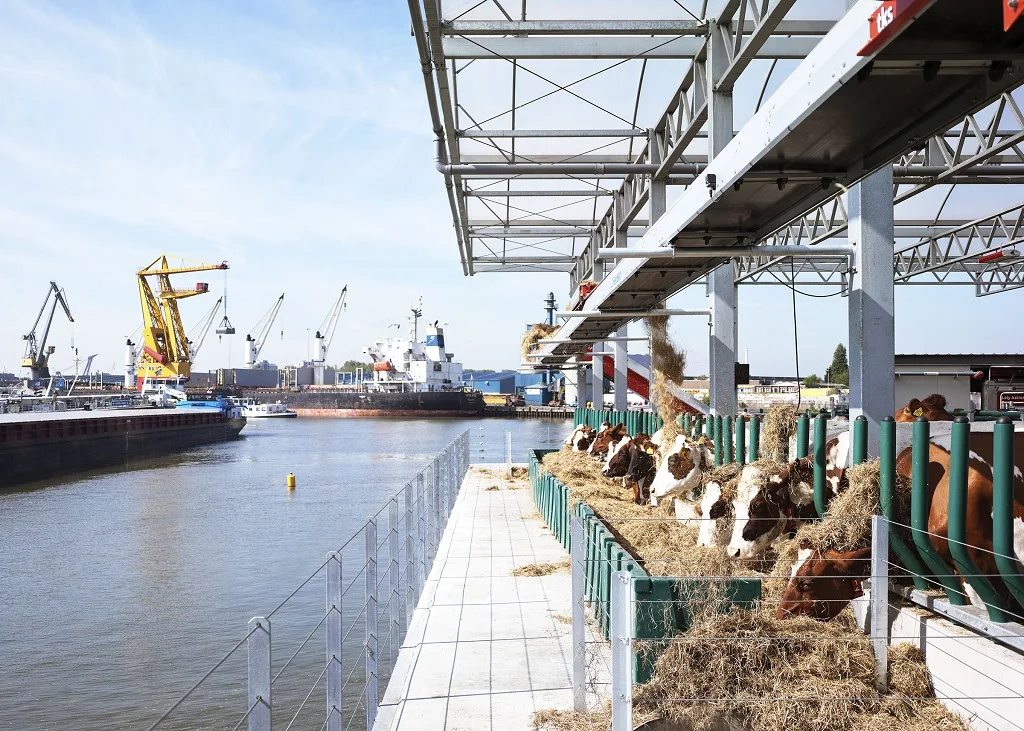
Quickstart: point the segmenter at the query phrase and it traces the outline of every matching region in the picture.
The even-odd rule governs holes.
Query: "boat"
[[[297,413],[289,409],[279,401],[271,403],[259,403],[254,399],[245,399],[242,408],[243,414],[247,419],[260,418],[293,418],[297,417]]]
[[[187,412],[220,412],[226,420],[228,437],[237,437],[246,424],[246,418],[243,407],[233,399],[218,397],[213,400],[187,400],[178,402],[174,407],[174,411]]]
[[[446,348],[444,331],[436,321],[425,328],[424,339],[420,339],[419,321],[422,316],[421,306],[411,307],[407,337],[388,337],[379,339],[362,351],[365,357],[373,363],[372,375],[351,386],[309,386],[293,391],[276,392],[274,396],[285,406],[301,416],[360,417],[456,417],[481,416],[486,411],[482,393],[465,387],[462,378],[463,366]]]

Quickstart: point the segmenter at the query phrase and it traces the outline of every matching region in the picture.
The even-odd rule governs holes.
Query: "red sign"
[[[999,394],[999,410],[1011,410],[1024,411],[1024,392],[1003,392]]]
[[[869,17],[869,42],[859,51],[858,55],[863,56],[873,55],[894,38],[914,19],[936,1],[934,0],[885,0]]]
[[[1004,31],[1008,31],[1020,17],[1024,11],[1024,0],[1004,0]]]

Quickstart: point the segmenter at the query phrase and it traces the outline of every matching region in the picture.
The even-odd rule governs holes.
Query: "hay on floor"
[[[545,576],[557,573],[568,573],[571,569],[571,561],[568,559],[551,563],[545,562],[528,564],[515,568],[510,572],[512,576],[519,577],[536,577]]]
[[[610,713],[603,711],[579,712],[581,711],[554,709],[545,709],[534,712],[532,718],[532,730],[537,731],[605,731],[610,728],[611,718]]]

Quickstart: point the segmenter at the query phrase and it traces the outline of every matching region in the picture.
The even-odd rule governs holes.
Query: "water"
[[[129,469],[101,472],[0,495],[0,729],[44,729],[147,728],[243,636],[250,617],[266,614],[324,562],[326,552],[337,548],[450,441],[469,428],[473,462],[503,462],[505,430],[512,431],[516,461],[524,461],[527,448],[557,445],[569,430],[569,422],[534,420],[403,420],[298,419],[250,421],[241,440],[198,448]],[[166,728],[233,727],[246,712],[244,645],[170,718]],[[321,572],[272,619],[275,675],[324,614],[324,580]],[[274,685],[275,725],[286,726],[324,665],[323,627]],[[318,727],[324,719],[323,685],[310,698],[296,727]],[[356,671],[349,694],[363,671],[354,664],[364,639],[355,631],[345,650],[345,672]],[[351,558],[345,553],[344,583],[355,577],[363,561],[361,544]],[[344,628],[354,621],[363,600],[346,598]],[[298,490],[289,495],[284,484],[288,471],[297,474]],[[359,697],[353,695],[346,704],[350,712]],[[377,539],[386,539],[386,522]]]

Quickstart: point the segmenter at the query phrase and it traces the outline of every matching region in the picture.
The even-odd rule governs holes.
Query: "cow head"
[[[602,459],[614,443],[618,443],[622,439],[627,436],[626,426],[623,424],[617,424],[616,426],[603,429],[599,432],[590,447],[589,452],[597,458]]]
[[[952,421],[953,417],[945,408],[947,401],[941,394],[933,394],[923,399],[911,399],[909,403],[895,414],[895,422],[912,422],[921,416],[930,421]]]
[[[608,451],[608,458],[602,472],[604,476],[610,478],[623,477],[626,473],[629,467],[631,450],[632,446],[637,443],[636,439],[624,438],[613,444]]]
[[[578,426],[570,435],[565,444],[570,447],[575,451],[587,451],[596,436],[596,432],[592,427],[586,426]]]
[[[636,504],[646,504],[650,498],[650,486],[657,471],[656,448],[648,439],[643,441],[634,441],[629,450],[630,459],[628,468],[623,480],[624,487],[631,490],[633,494],[633,499]]]
[[[710,482],[706,486],[697,510],[701,518],[697,544],[703,546],[723,545],[727,542],[734,520],[734,507],[732,501],[722,497],[722,486],[716,482]]]
[[[681,450],[675,453],[671,454],[667,457],[667,469],[674,479],[680,480],[688,475],[695,465],[692,453],[692,448],[684,445]]]
[[[855,598],[861,595],[860,582],[870,574],[870,547],[845,553],[829,550],[822,552],[805,541],[801,545],[797,561],[791,572],[791,578],[784,592],[776,614],[779,620],[802,614],[823,621],[834,618]]]

